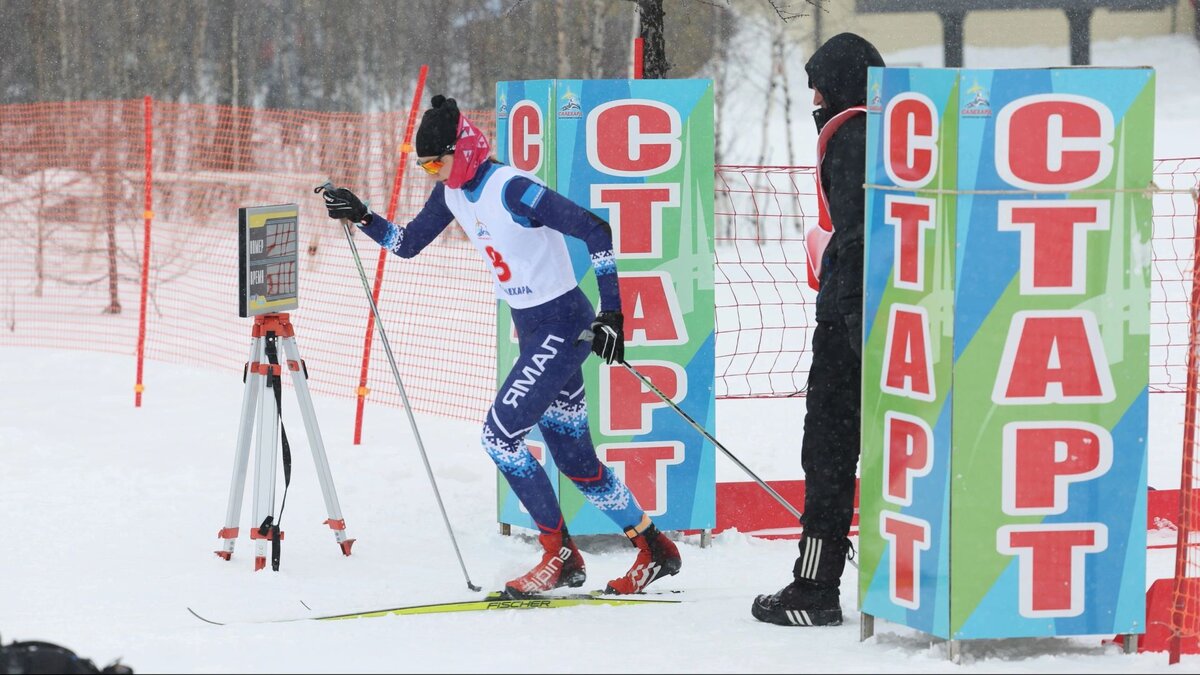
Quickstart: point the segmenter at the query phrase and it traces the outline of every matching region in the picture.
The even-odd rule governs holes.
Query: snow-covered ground
[[[1165,672],[1165,654],[1124,655],[1101,636],[967,643],[963,666],[948,662],[946,645],[904,627],[877,620],[877,637],[860,644],[855,573],[848,567],[843,590],[845,625],[830,629],[789,629],[758,623],[748,612],[753,595],[776,590],[789,580],[796,542],[760,539],[736,531],[717,534],[710,548],[700,548],[698,535],[680,538],[684,570],[654,586],[684,590],[682,604],[384,617],[344,621],[211,626],[189,615],[187,606],[220,620],[313,616],[373,608],[480,598],[468,590],[402,410],[368,408],[362,445],[351,444],[353,405],[349,400],[317,398],[315,406],[348,532],[356,540],[351,557],[342,556],[323,520],[327,517],[291,389],[284,398],[294,454],[292,484],[283,521],[285,535],[280,571],[253,572],[253,548],[245,535],[250,512],[249,480],[243,504],[243,534],[229,563],[214,556],[226,509],[243,388],[240,379],[221,373],[150,363],[143,408],[132,407],[133,360],[129,357],[19,348],[0,349],[0,481],[0,509],[8,528],[7,554],[0,556],[0,640],[39,639],[62,643],[101,663],[120,657],[139,672],[957,672]],[[417,422],[472,583],[492,590],[529,568],[540,556],[535,543],[525,535],[502,537],[495,523],[495,469],[478,445],[477,425],[418,415]],[[746,439],[794,437],[802,400],[719,403],[718,429],[732,451],[763,474],[777,473]],[[581,537],[591,589],[624,572],[635,556],[631,547],[610,537]],[[1170,576],[1171,551],[1150,551],[1150,577]],[[717,460],[728,480],[746,480],[723,455]],[[1183,670],[1200,669],[1200,657],[1184,657]]]

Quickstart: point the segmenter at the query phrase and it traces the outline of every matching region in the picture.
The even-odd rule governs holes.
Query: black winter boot
[[[757,596],[752,605],[752,615],[758,620],[784,626],[836,626],[842,623],[839,586],[850,546],[849,538],[829,539],[803,536],[799,544],[800,552],[793,569],[794,580],[775,594]]]

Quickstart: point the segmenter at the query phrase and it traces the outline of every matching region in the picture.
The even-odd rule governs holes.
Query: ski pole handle
[[[313,192],[317,194],[328,191],[332,191],[337,189],[331,180],[326,182],[314,188]],[[353,236],[353,231],[358,228],[350,228],[351,224],[349,218],[339,218],[338,220],[343,226],[349,238]]]
[[[314,188],[313,193],[318,194],[335,190],[336,188],[332,181],[326,181],[326,182]],[[344,218],[339,218],[343,225],[347,224],[348,219]]]

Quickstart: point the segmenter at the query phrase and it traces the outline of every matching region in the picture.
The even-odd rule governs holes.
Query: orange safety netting
[[[328,218],[314,187],[328,180],[352,188],[377,212],[387,212],[407,113],[352,114],[261,110],[136,100],[0,106],[0,205],[5,215],[0,230],[0,345],[52,347],[134,354],[138,345],[142,262],[147,230],[150,238],[144,352],[146,359],[240,371],[247,357],[253,320],[238,317],[238,207],[296,202],[300,208],[300,307],[291,314],[314,393],[354,397],[358,391],[369,305],[342,226]],[[469,243],[452,226],[418,259],[386,259],[379,305],[412,409],[474,419],[489,405],[495,378],[495,304],[488,272]],[[368,401],[398,406],[400,399],[380,341],[372,341]],[[396,219],[402,223],[420,209],[431,185],[422,171],[409,172],[399,195]],[[365,236],[354,235],[369,281],[375,280],[380,248]],[[492,115],[467,111],[488,134],[494,130]],[[148,398],[160,383],[146,382]],[[147,146],[151,148],[151,171],[146,168]],[[145,213],[148,184],[152,213]]]
[[[148,359],[239,370],[246,357],[251,320],[237,317],[237,208],[244,206],[297,202],[301,209],[300,304],[292,318],[315,392],[337,396],[357,396],[369,306],[341,226],[327,218],[313,187],[327,180],[352,188],[377,211],[387,212],[407,113],[353,114],[263,110],[137,101],[49,103],[0,106],[0,204],[6,217],[0,228],[0,345],[48,346],[134,354],[137,350],[147,190],[151,214],[144,353]],[[806,285],[802,233],[816,209],[812,167],[718,166],[716,178],[717,394],[720,398],[793,396],[802,393],[807,378],[813,295]],[[379,306],[414,410],[476,420],[489,403],[495,380],[495,306],[488,269],[454,226],[420,256],[408,261],[385,257]],[[1157,194],[1154,203],[1151,392],[1185,392],[1195,206],[1193,196],[1180,191]],[[367,400],[397,407],[400,401],[379,340],[372,341]],[[1157,160],[1154,177],[1160,189],[1191,190],[1200,176],[1200,159]],[[399,194],[395,220],[403,222],[419,210],[431,185],[421,171],[408,171]],[[381,256],[374,242],[355,236],[367,276],[373,283]],[[467,111],[486,133],[495,133],[492,111]]]

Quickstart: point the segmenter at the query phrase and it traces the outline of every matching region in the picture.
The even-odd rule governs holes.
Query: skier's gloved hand
[[[344,218],[356,223],[361,223],[370,215],[370,211],[356,195],[346,188],[325,189],[322,194],[329,217],[336,219]]]
[[[621,312],[611,311],[602,311],[591,324],[592,341],[591,350],[608,364],[624,362],[623,316]]]

